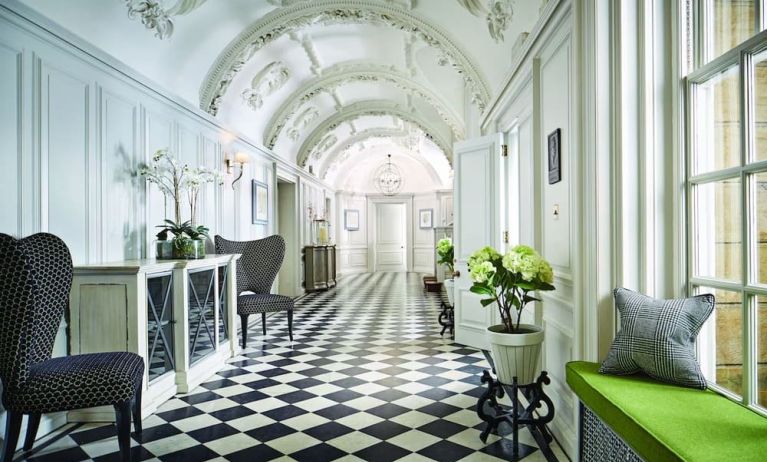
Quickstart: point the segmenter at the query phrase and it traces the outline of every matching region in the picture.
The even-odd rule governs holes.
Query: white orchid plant
[[[187,164],[183,164],[170,153],[168,149],[159,149],[154,154],[151,162],[140,166],[137,173],[150,183],[156,185],[167,199],[173,199],[175,224],[181,224],[181,208],[182,194],[186,192],[190,207],[191,217],[190,223],[195,224],[196,212],[200,190],[207,183],[215,183],[222,184],[223,176],[220,172],[204,167],[190,168]]]
[[[503,255],[491,247],[485,247],[475,252],[469,257],[468,266],[473,284],[470,290],[474,293],[489,297],[481,300],[483,306],[494,304],[498,307],[506,333],[520,333],[521,314],[528,302],[541,300],[530,294],[539,291],[548,291],[555,290],[553,283],[554,275],[550,264],[529,246],[517,245]]]

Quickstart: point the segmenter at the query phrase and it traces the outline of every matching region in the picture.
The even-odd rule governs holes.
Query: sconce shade
[[[238,152],[235,154],[234,161],[235,163],[244,164],[248,163],[249,159],[249,155],[243,152]]]

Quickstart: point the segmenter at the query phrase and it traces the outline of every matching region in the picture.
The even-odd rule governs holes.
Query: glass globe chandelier
[[[388,154],[388,160],[377,169],[375,175],[375,185],[379,192],[386,196],[392,196],[397,194],[402,189],[403,183],[403,179],[398,167],[391,162],[391,154]]]

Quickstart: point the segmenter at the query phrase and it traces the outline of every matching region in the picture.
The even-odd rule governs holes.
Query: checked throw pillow
[[[715,300],[713,295],[707,294],[684,299],[660,300],[626,289],[620,288],[614,290],[616,306],[620,314],[621,327],[599,372],[604,374],[625,375],[643,372],[655,379],[670,383],[693,388],[707,389],[707,382],[696,359],[695,342],[698,333],[706,320],[714,310]]]

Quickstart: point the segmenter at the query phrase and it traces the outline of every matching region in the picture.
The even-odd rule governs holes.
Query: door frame
[[[405,227],[405,250],[406,272],[413,272],[413,247],[414,231],[413,227],[414,223],[413,216],[413,195],[398,195],[396,196],[368,196],[367,204],[368,248],[368,272],[375,272],[376,268],[376,255],[375,246],[376,242],[377,208],[377,204],[405,204],[405,209],[406,220]]]
[[[282,232],[279,226],[280,220],[279,191],[279,182],[292,184],[294,188],[294,194],[292,211],[293,217],[293,224],[292,235],[294,236],[293,243],[286,240],[286,259],[292,253],[287,250],[292,250],[293,258],[291,262],[293,271],[291,271],[293,279],[292,292],[291,296],[299,296],[303,294],[302,279],[302,252],[301,223],[300,190],[300,182],[296,176],[290,174],[277,169],[274,198],[275,204],[275,222],[274,226],[276,235]],[[279,281],[277,286],[279,289]]]

